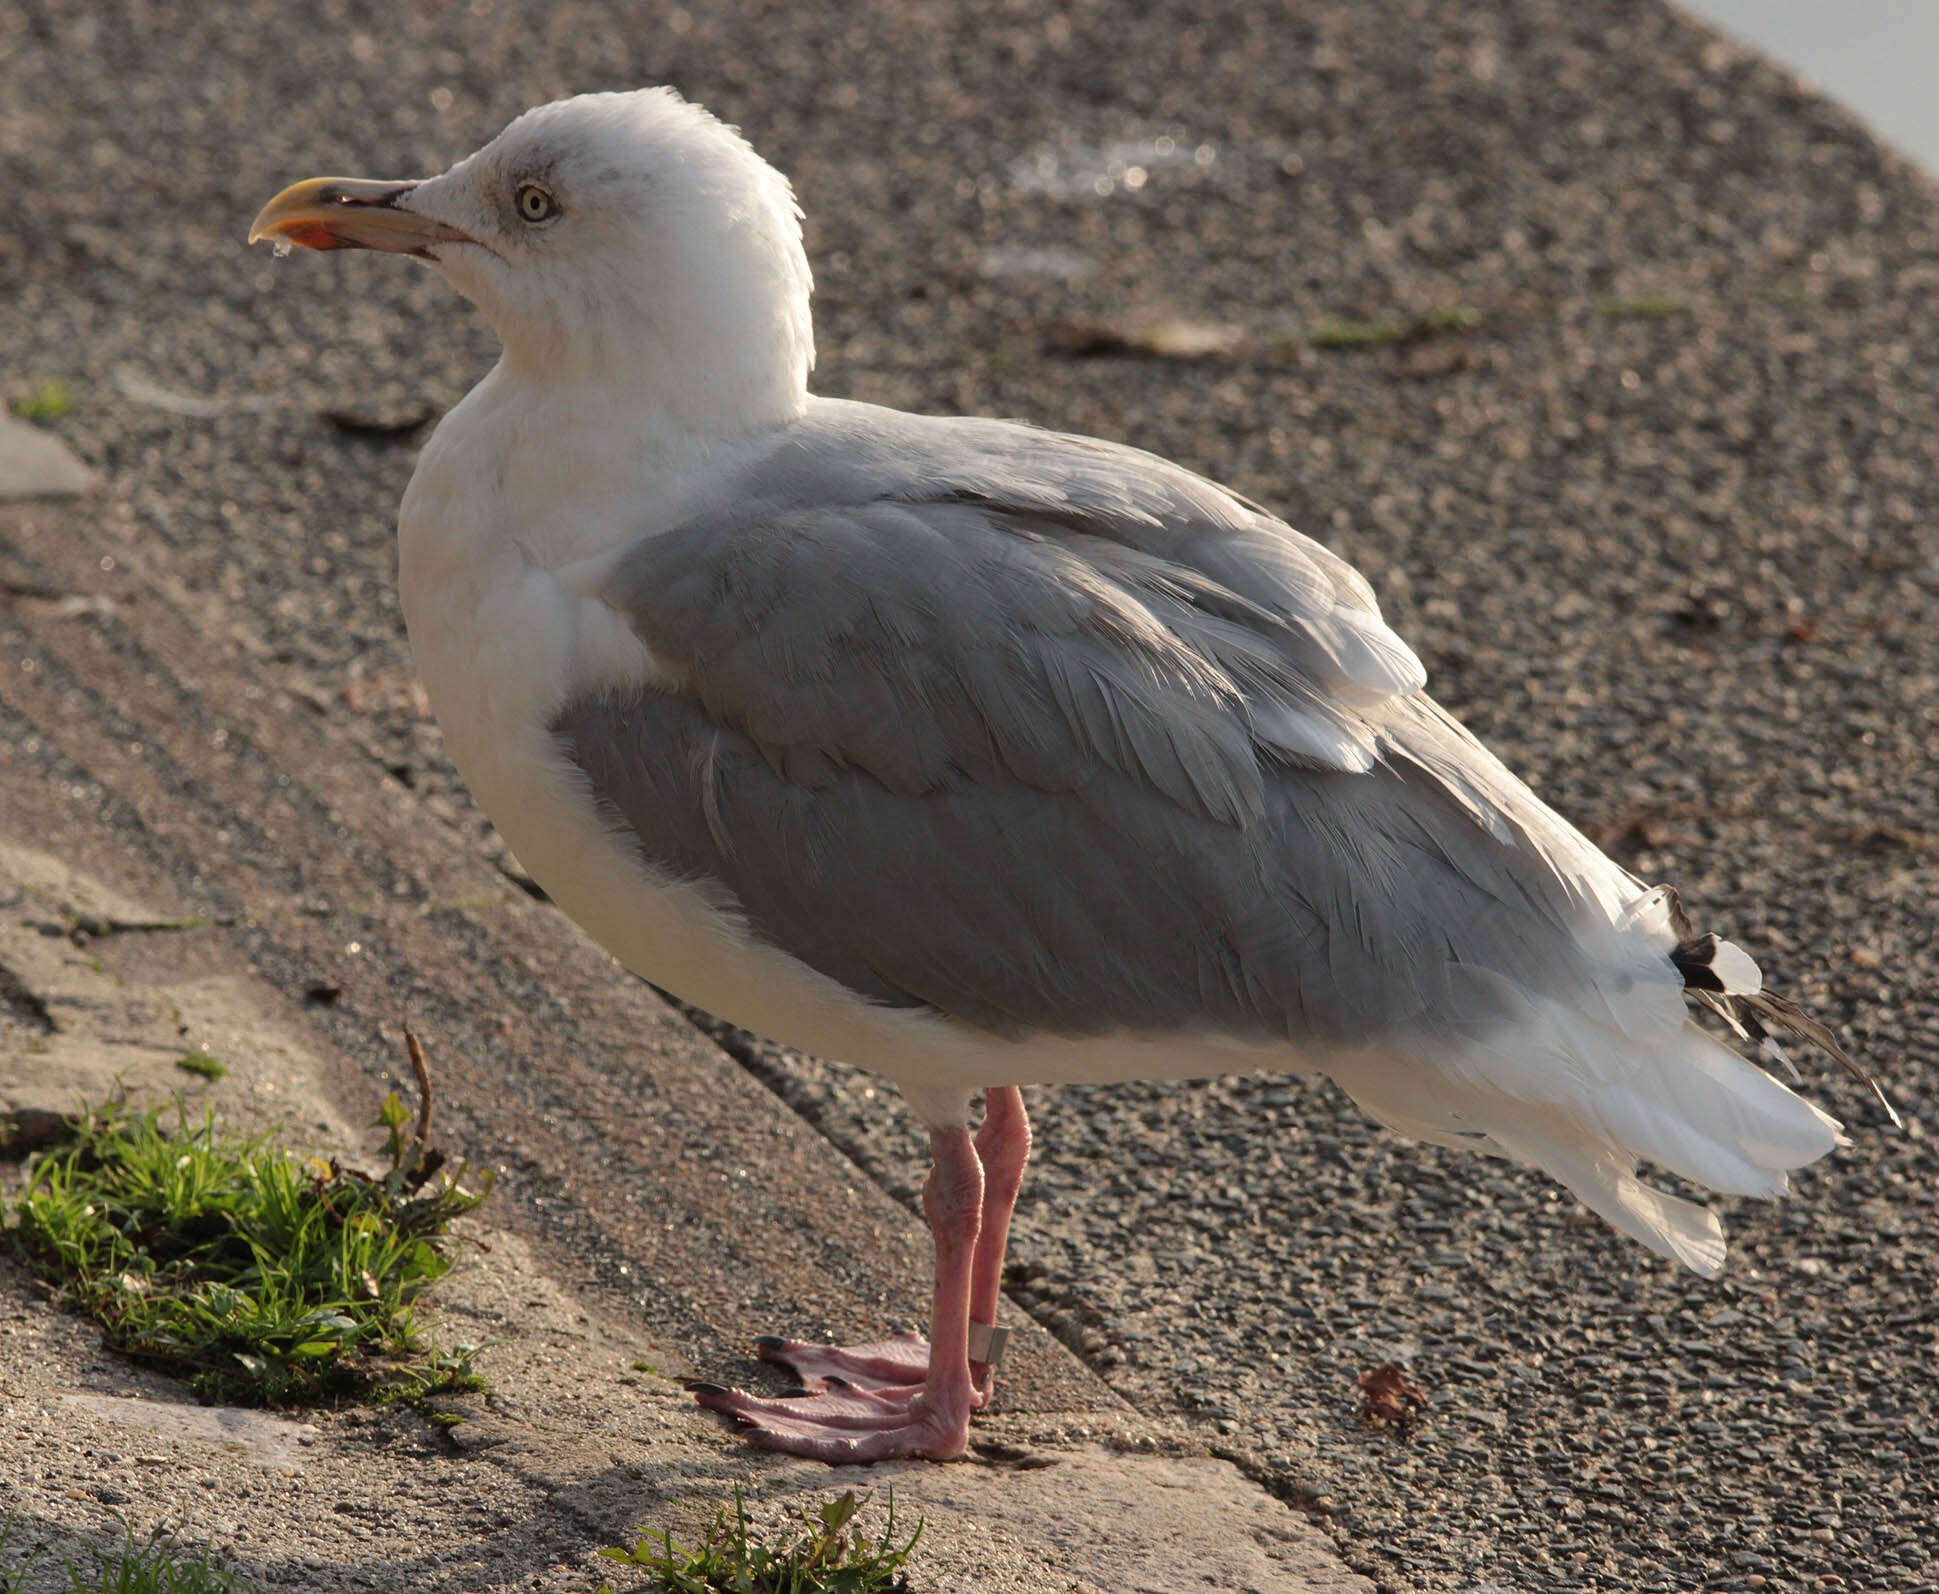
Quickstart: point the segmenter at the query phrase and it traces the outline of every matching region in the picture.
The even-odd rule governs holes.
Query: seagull
[[[562,909],[628,968],[687,1002],[772,1039],[886,1075],[928,1129],[933,1162],[922,1197],[936,1252],[930,1333],[841,1348],[766,1336],[758,1354],[792,1369],[802,1389],[783,1398],[696,1386],[759,1445],[831,1462],[962,1455],[1004,1347],[998,1312],[1006,1238],[1031,1141],[1020,1086],[1281,1071],[1327,1075],[1378,1122],[1416,1138],[1541,1167],[1620,1232],[1708,1277],[1725,1261],[1717,1217],[1638,1178],[1642,1159],[1715,1191],[1766,1198],[1844,1141],[1840,1125],[1714,1034],[1782,1060],[1778,1031],[1805,1038],[1857,1072],[1829,1030],[1771,991],[1739,946],[1693,929],[1673,889],[1644,886],[1540,801],[1425,691],[1426,673],[1354,567],[1258,505],[1151,453],[1005,420],[918,415],[812,395],[811,276],[792,188],[735,130],[667,88],[579,96],[532,109],[444,174],[420,182],[314,178],[279,192],[254,220],[250,242],[380,250],[426,261],[491,322],[503,355],[426,444],[399,511],[401,597],[414,656],[456,767],[523,865]]]

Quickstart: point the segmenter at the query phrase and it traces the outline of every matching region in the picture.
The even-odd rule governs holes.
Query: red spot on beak
[[[331,250],[347,246],[328,226],[317,222],[303,222],[283,229],[283,235],[291,242],[315,250]]]

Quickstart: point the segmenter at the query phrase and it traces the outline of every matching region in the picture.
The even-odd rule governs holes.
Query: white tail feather
[[[1508,1153],[1551,1172],[1617,1230],[1708,1278],[1720,1272],[1727,1250],[1720,1222],[1709,1209],[1646,1186],[1634,1175],[1633,1160],[1615,1148],[1583,1138],[1570,1138],[1557,1126],[1545,1132],[1536,1126],[1510,1133],[1500,1142]]]
[[[1582,1010],[1510,985],[1501,975],[1481,975],[1471,986],[1502,1018],[1485,1032],[1428,1040],[1384,1056],[1360,1056],[1328,1070],[1368,1114],[1402,1132],[1438,1143],[1498,1151],[1547,1170],[1618,1230],[1706,1276],[1717,1273],[1726,1253],[1720,1223],[1707,1209],[1646,1186],[1634,1174],[1641,1159],[1724,1193],[1772,1198],[1788,1189],[1788,1172],[1818,1159],[1842,1143],[1840,1124],[1691,1023],[1672,970],[1638,979],[1634,947],[1625,947],[1617,966],[1622,976],[1585,993]]]

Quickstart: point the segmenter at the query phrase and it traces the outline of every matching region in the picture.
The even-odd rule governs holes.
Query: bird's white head
[[[734,130],[669,88],[579,96],[528,110],[485,146],[437,177],[413,183],[314,178],[277,194],[257,217],[249,237],[321,248],[369,247],[426,259],[485,314],[505,344],[507,365],[530,381],[580,383],[651,396],[656,409],[699,433],[783,420],[803,407],[813,357],[809,270],[791,188]]]

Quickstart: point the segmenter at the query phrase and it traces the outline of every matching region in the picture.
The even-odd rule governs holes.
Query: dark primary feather
[[[658,870],[730,890],[757,934],[849,987],[890,1004],[928,1007],[998,1033],[1193,1030],[1348,1045],[1407,1023],[1450,1032],[1506,1019],[1520,989],[1574,990],[1595,979],[1576,940],[1583,904],[1625,881],[1417,690],[1420,666],[1380,621],[1364,581],[1333,555],[1209,483],[1145,454],[995,422],[926,420],[858,406],[827,405],[723,495],[732,508],[640,542],[602,592],[685,690],[607,689],[565,706],[553,726],[565,752]],[[1499,972],[1511,985],[1454,975],[1456,963]]]
[[[1851,1056],[1828,1027],[1805,1012],[1793,999],[1774,992],[1763,991],[1750,995],[1734,994],[1723,998],[1711,997],[1712,1002],[1727,1004],[1731,1010],[1726,1019],[1742,1034],[1759,1042],[1791,1068],[1773,1032],[1781,1032],[1807,1044],[1834,1060],[1852,1077],[1867,1087],[1893,1126],[1902,1126],[1902,1120],[1880,1081]]]
[[[1734,990],[1715,965],[1722,942],[1713,932],[1698,937],[1673,887],[1659,886],[1677,942],[1669,956],[1693,999],[1714,1013],[1740,1038],[1759,1042],[1763,1051],[1783,1065],[1794,1081],[1800,1076],[1776,1037],[1779,1032],[1820,1051],[1869,1089],[1894,1126],[1902,1121],[1880,1082],[1866,1071],[1843,1047],[1829,1028],[1806,1013],[1794,1000],[1769,990]],[[1728,948],[1735,957],[1744,957],[1738,949]]]

